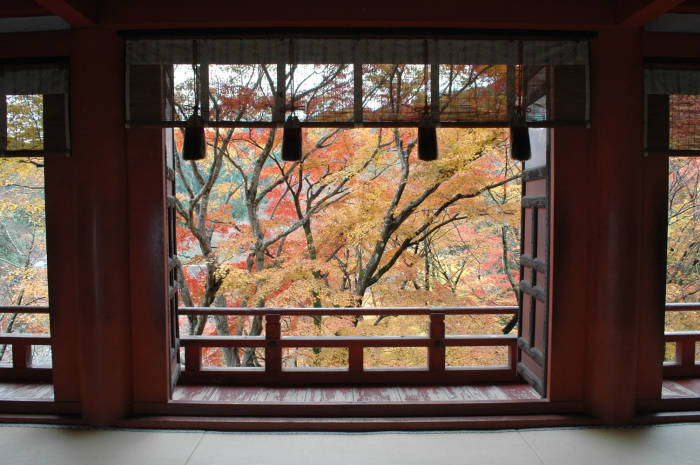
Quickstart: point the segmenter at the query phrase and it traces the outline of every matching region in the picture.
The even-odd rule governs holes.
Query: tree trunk
[[[225,366],[230,367],[240,366],[240,361],[237,352],[237,348],[231,347],[223,347],[221,348],[224,359]],[[218,336],[231,336],[228,324],[228,315],[216,315],[214,318]],[[226,307],[225,296],[217,295],[214,302],[217,307]]]

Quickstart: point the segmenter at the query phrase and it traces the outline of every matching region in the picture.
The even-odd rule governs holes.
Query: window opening
[[[429,165],[416,160],[415,129],[306,129],[304,164],[282,164],[279,153],[280,133],[273,128],[211,128],[207,130],[209,158],[196,164],[186,163],[178,156],[175,160],[177,195],[178,287],[181,307],[335,308],[500,306],[498,315],[449,315],[446,320],[448,335],[500,334],[512,318],[517,299],[520,216],[520,166],[507,158],[506,129],[440,130],[441,159]],[[320,336],[333,337],[389,336],[428,337],[429,315],[287,316],[282,309],[281,330],[282,337]],[[208,315],[204,309],[198,315],[180,316],[180,335],[257,336],[265,335],[264,317]],[[316,367],[347,368],[347,348],[285,347],[282,352],[282,368]],[[426,347],[369,347],[363,353],[365,367],[427,367]],[[202,351],[202,367],[265,367],[265,354],[260,348],[211,347]],[[479,356],[470,362],[464,357],[449,357],[465,366],[503,366],[503,347],[474,347]],[[181,149],[181,130],[175,129],[176,149]],[[468,350],[454,350],[455,354],[470,354]],[[383,231],[385,221],[395,222]]]
[[[45,210],[44,205],[44,166],[42,158],[0,158],[0,331],[4,340],[0,344],[0,365],[6,367],[25,368],[29,366],[51,367],[51,345],[31,344],[29,340],[16,339],[22,334],[50,336],[48,308],[48,295]],[[19,96],[6,96],[7,146],[11,149],[42,150],[43,132],[40,124],[43,110],[41,95]]]
[[[44,157],[51,155],[65,155],[70,151],[67,112],[68,71],[63,65],[38,63],[29,65],[4,65],[0,67],[0,379],[17,380],[50,381],[53,356],[51,342],[50,309],[47,272],[48,263],[46,230]]]
[[[175,180],[175,195],[168,195],[169,215],[175,219],[176,258],[172,253],[172,294],[179,298],[179,328],[186,379],[223,379],[227,368],[243,367],[236,380],[261,371],[275,376],[289,368],[335,367],[348,359],[345,371],[358,376],[373,366],[393,366],[380,358],[400,348],[427,353],[409,367],[448,378],[447,370],[492,375],[474,368],[503,367],[503,380],[514,380],[518,343],[514,333],[521,282],[519,259],[522,167],[507,158],[507,129],[517,101],[523,101],[529,126],[584,124],[588,117],[586,41],[472,41],[420,39],[273,39],[196,40],[201,59],[198,67],[209,157],[198,164],[181,160],[182,126],[195,98],[189,70],[180,72],[178,63],[189,63],[193,40],[128,40],[127,45],[130,85],[127,124],[166,127],[175,153],[169,179]],[[290,95],[297,96],[304,134],[303,163],[282,163],[279,154],[281,126],[290,108]],[[439,161],[424,164],[415,158],[416,130],[420,114],[428,107],[439,124]],[[546,170],[536,168],[529,176],[533,189],[528,210],[536,212],[530,241],[539,244],[546,235],[546,188]],[[166,79],[164,112],[137,91],[139,73],[162,65]],[[542,314],[545,277],[530,278],[529,298],[538,300],[536,313]],[[546,243],[526,266],[546,273]],[[529,342],[547,343],[531,321]],[[393,322],[401,334],[377,334]],[[463,354],[479,354],[476,361],[465,360]],[[488,309],[474,308],[488,302]]]
[[[700,228],[700,157],[675,157],[671,156],[669,160],[667,256],[666,289],[666,306],[665,329],[666,333],[665,364],[677,365],[677,369],[698,373],[696,360],[700,357],[700,351],[697,343],[700,339],[700,244],[697,239]]]
[[[700,208],[698,202],[700,191],[700,134],[697,129],[700,118],[700,72],[692,67],[670,64],[649,62],[645,71],[645,155],[669,156],[667,236],[666,302],[665,327],[664,376],[700,376],[700,365],[696,364],[700,333],[700,245],[697,240],[700,222]]]

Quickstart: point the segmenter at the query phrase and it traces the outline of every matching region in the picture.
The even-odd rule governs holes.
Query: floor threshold
[[[580,415],[486,415],[457,417],[449,416],[411,417],[224,417],[182,416],[143,416],[130,418],[119,422],[118,427],[137,428],[185,429],[199,429],[219,431],[335,431],[340,432],[458,430],[479,430],[532,428],[566,426],[593,426],[601,424],[600,420],[588,416]]]

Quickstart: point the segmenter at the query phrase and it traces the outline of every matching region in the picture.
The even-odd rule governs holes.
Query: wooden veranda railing
[[[181,375],[182,383],[220,383],[270,385],[327,384],[368,384],[391,383],[413,384],[424,383],[453,383],[469,381],[507,382],[516,380],[517,340],[516,335],[445,335],[445,315],[514,315],[519,309],[515,306],[488,307],[426,308],[179,308],[178,315],[264,316],[265,331],[263,336],[180,336],[180,345],[185,349],[185,368]],[[428,336],[285,336],[281,334],[280,319],[284,316],[373,316],[425,315],[429,317]],[[348,348],[348,366],[340,368],[310,368],[282,367],[282,348]],[[365,368],[364,363],[364,349],[373,347],[427,347],[427,367]],[[264,348],[264,367],[232,368],[211,368],[202,366],[202,349],[208,347]],[[471,367],[446,367],[446,347],[507,346],[508,361],[505,366]]]
[[[697,343],[700,343],[700,331],[686,331],[682,332],[665,332],[665,343],[676,343],[675,361],[664,362],[664,377],[689,377],[691,376],[700,377],[700,364],[696,360]],[[694,303],[666,303],[666,311],[700,311],[700,302]]]
[[[513,315],[518,312],[515,306],[494,307],[428,308],[185,308],[178,309],[178,315],[265,316],[265,336],[180,336],[180,345],[185,351],[185,369],[180,380],[184,383],[285,384],[349,384],[452,382],[505,382],[517,380],[515,369],[517,358],[517,338],[513,335],[445,335],[445,315]],[[429,317],[429,336],[281,336],[280,320],[282,316],[373,316],[425,315]],[[32,345],[52,346],[52,337],[47,334],[17,333],[0,333],[0,343],[12,348],[12,365],[0,365],[0,380],[23,380],[52,381],[52,368],[32,365]],[[348,348],[349,362],[346,368],[282,368],[282,348],[335,347]],[[428,352],[428,366],[421,368],[364,368],[364,347],[426,347]],[[696,362],[697,345],[700,341],[700,331],[665,332],[665,341],[676,344],[676,360],[664,363],[664,377],[700,377],[700,363]],[[503,346],[508,348],[508,362],[506,366],[484,367],[450,367],[445,365],[445,348],[461,346]],[[202,367],[202,349],[208,347],[259,347],[265,350],[265,367],[221,368]],[[0,313],[37,314],[51,315],[50,307],[2,306]],[[700,303],[668,303],[665,311],[700,311]]]
[[[32,359],[32,346],[40,345],[45,346],[52,346],[51,335],[45,334],[19,333],[12,332],[8,333],[0,333],[0,345],[11,347],[12,357],[12,366],[0,365],[0,380],[26,381],[52,381],[52,368],[44,366],[33,366]],[[25,314],[43,314],[50,315],[50,307],[42,306],[1,306],[0,313]]]

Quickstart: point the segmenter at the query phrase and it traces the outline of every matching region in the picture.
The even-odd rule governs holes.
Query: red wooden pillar
[[[165,235],[166,228],[165,209],[165,168],[162,145],[163,131],[157,128],[130,128],[128,134],[129,199],[130,278],[134,387],[134,402],[167,402],[169,398],[170,369],[170,356],[168,335],[169,319],[167,312],[168,287],[166,270]]]
[[[638,304],[638,316],[639,320],[638,335],[639,346],[638,355],[637,400],[660,399],[663,374],[665,303],[666,283],[666,257],[668,203],[668,156],[650,156],[642,159],[642,196],[639,202],[642,209],[641,216],[642,220],[640,252],[640,289],[643,293]]]
[[[129,208],[131,318],[132,324],[134,402],[137,410],[139,403],[167,402],[170,395],[170,379],[171,357],[169,328],[171,323],[168,313],[168,300],[169,292],[167,255],[165,245],[168,239],[166,213],[165,132],[158,128],[132,128],[127,129]],[[145,120],[163,120],[163,79],[161,66],[155,65],[131,67],[129,75],[130,92],[128,102],[131,118]],[[201,362],[201,348],[188,347],[189,362],[194,361],[192,354],[197,354],[197,371]],[[190,362],[189,370],[195,368]]]
[[[61,157],[53,155],[45,158],[45,198],[48,268],[49,304],[51,310],[50,321],[52,338],[53,378],[54,398],[57,403],[70,403],[77,404],[80,400],[79,374],[80,370],[79,356],[80,352],[77,322],[80,318],[77,307],[76,264],[78,245],[76,239],[76,221],[77,217],[75,187],[73,180],[74,163],[72,157]],[[65,95],[44,95],[44,141],[45,149],[50,152],[66,151],[65,121],[67,100]]]
[[[123,42],[114,31],[98,30],[77,30],[73,35],[71,66],[71,106],[73,145],[72,158],[77,205],[77,249],[78,325],[80,337],[80,382],[83,415],[91,425],[107,425],[130,413],[132,396],[131,383],[131,350],[129,300],[129,249],[127,199],[127,163],[125,151],[123,69]]]
[[[609,423],[621,423],[634,416],[637,381],[639,305],[645,297],[646,290],[640,284],[641,195],[643,154],[642,139],[643,92],[642,79],[641,30],[604,30],[592,41],[591,66],[592,113],[591,148],[589,155],[579,152],[580,163],[592,165],[592,176],[586,190],[581,192],[581,199],[592,207],[589,227],[581,233],[581,237],[592,236],[590,274],[580,276],[580,285],[588,288],[590,293],[589,322],[587,334],[588,344],[586,398],[588,407],[592,413]]]
[[[582,401],[585,381],[583,368],[586,362],[586,340],[584,328],[590,315],[588,295],[590,276],[591,237],[593,226],[591,209],[594,205],[591,198],[590,185],[594,175],[588,162],[591,130],[584,128],[558,128],[553,130],[550,174],[551,178],[550,262],[550,298],[549,359],[548,396],[551,401]]]

